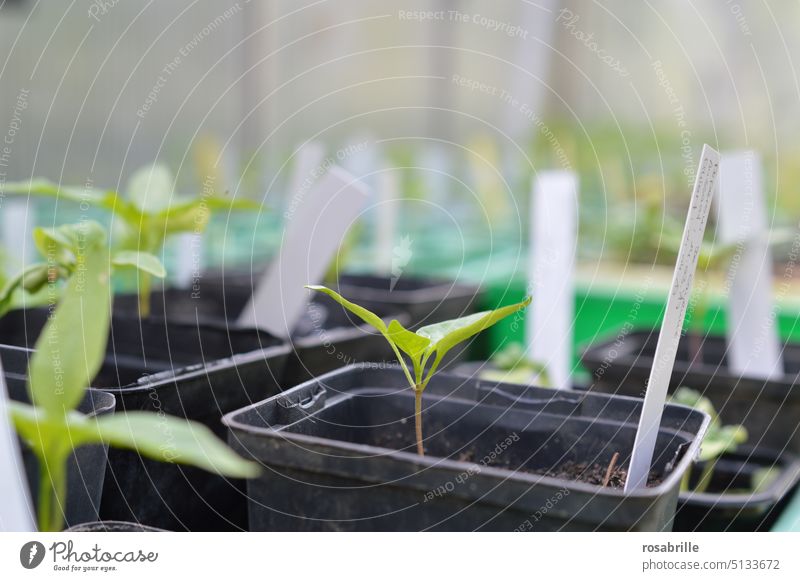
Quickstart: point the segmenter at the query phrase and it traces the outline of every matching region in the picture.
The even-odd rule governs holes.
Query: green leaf
[[[152,164],[141,168],[134,172],[128,183],[126,194],[128,199],[144,213],[153,214],[169,207],[174,189],[174,178],[168,167],[160,164]]]
[[[380,317],[366,309],[347,300],[334,291],[326,287],[318,285],[305,285],[308,289],[326,294],[332,298],[346,309],[360,318],[365,322],[379,331],[391,341],[388,329],[386,325]]]
[[[34,242],[40,254],[49,262],[53,262],[72,268],[75,264],[76,258],[81,249],[93,245],[104,245],[107,238],[105,228],[96,221],[85,220],[74,224],[68,224],[52,228],[45,228],[39,227],[34,229]]]
[[[417,331],[418,335],[428,338],[432,344],[430,350],[437,351],[437,358],[441,359],[451,348],[492,326],[501,320],[527,307],[531,301],[530,297],[521,302],[491,311],[483,312],[423,327]]]
[[[130,412],[99,417],[96,421],[96,428],[99,438],[110,446],[135,450],[144,456],[160,461],[191,465],[217,474],[241,478],[249,478],[257,476],[260,472],[258,464],[243,459],[234,452],[205,426],[188,420],[144,412]]]
[[[120,251],[113,256],[112,263],[114,266],[127,267],[133,267],[141,271],[146,272],[159,278],[164,278],[167,274],[164,266],[156,256],[150,253],[134,251]]]
[[[671,402],[690,407],[706,413],[711,417],[711,427],[712,429],[720,424],[717,413],[713,405],[710,400],[699,392],[690,388],[681,386],[677,389],[670,398]]]
[[[45,197],[62,198],[77,203],[97,203],[105,196],[103,191],[92,188],[87,188],[67,186],[62,186],[43,178],[36,178],[32,180],[21,182],[8,182],[4,184],[0,191],[6,194],[29,195]]]
[[[396,320],[392,320],[388,327],[388,333],[391,340],[401,350],[409,356],[412,360],[416,360],[424,353],[431,343],[429,338],[423,337],[404,328],[403,325]]]
[[[724,426],[713,430],[709,430],[703,440],[699,457],[699,461],[708,461],[713,460],[725,453],[734,451],[739,445],[747,441],[748,437],[748,433],[744,427],[739,425],[733,425],[731,426]]]
[[[85,390],[99,370],[104,358],[110,319],[111,291],[109,287],[109,273],[108,252],[105,245],[91,245],[78,251],[76,271],[67,284],[62,300],[45,326],[38,340],[30,364],[28,386],[32,402],[50,412],[57,414],[75,408],[82,398]]]

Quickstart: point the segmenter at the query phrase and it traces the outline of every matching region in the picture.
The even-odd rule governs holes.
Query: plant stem
[[[422,421],[422,398],[423,390],[415,387],[415,426],[417,450],[418,455],[424,456]]]
[[[148,272],[139,271],[138,299],[139,305],[139,315],[142,320],[150,316],[150,312],[151,286],[152,280],[151,276]]]
[[[37,455],[39,463],[39,496],[38,519],[40,532],[57,532],[63,530],[64,520],[64,512],[66,504],[66,463],[68,450],[64,452],[52,450],[50,454],[41,453]]]
[[[618,460],[619,456],[619,452],[615,452],[612,457],[606,471],[602,486],[605,487],[609,484],[615,466]]]
[[[706,492],[711,481],[716,463],[716,460],[709,460],[704,467],[701,473],[700,478],[693,492],[701,493]]]

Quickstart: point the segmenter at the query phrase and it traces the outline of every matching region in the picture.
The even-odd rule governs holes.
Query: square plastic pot
[[[800,462],[796,456],[767,449],[741,446],[735,452],[727,453],[718,459],[714,467],[708,489],[703,492],[684,492],[680,493],[674,531],[730,531],[749,532],[770,530],[800,479]],[[776,474],[768,485],[757,491],[751,491],[759,472],[765,469],[775,470]],[[702,464],[693,469],[691,481],[693,486],[702,470]]]
[[[373,329],[351,314],[327,296],[314,295],[289,342],[292,348],[279,383],[285,387],[292,387],[309,379],[351,363],[375,361],[394,361],[394,355],[388,343]],[[201,284],[197,290],[169,289],[152,294],[153,315],[148,319],[179,325],[201,324],[205,327],[230,328],[232,333],[253,333],[254,329],[240,327],[234,322],[250,298],[252,288],[235,278],[231,281],[213,278]],[[387,303],[382,305],[372,305],[374,312],[386,320],[397,319],[405,325],[409,325],[410,317],[397,309],[395,305]],[[127,296],[118,300],[118,312],[136,313],[135,297]],[[297,292],[307,292],[302,288]]]
[[[290,350],[286,343],[257,330],[232,330],[210,324],[166,323],[154,319],[142,320],[126,317],[114,317],[105,364],[92,385],[116,396],[118,411],[147,411],[202,422],[224,439],[225,431],[219,421],[224,414],[277,393]],[[196,469],[145,459],[131,451],[113,449],[108,452],[108,473],[105,480],[100,515],[102,519],[132,521],[161,528],[179,530],[238,530],[246,527],[246,505],[241,481],[227,479]],[[0,338],[33,344],[46,320],[47,313],[43,308],[23,312],[14,312],[0,321]],[[169,445],[169,434],[165,434],[165,451]]]
[[[98,516],[107,463],[107,447],[102,445],[85,445],[76,449],[68,460],[67,469],[67,493],[64,514],[66,526],[96,520]],[[26,377],[30,351],[20,348],[0,346],[0,352],[10,399],[19,402],[30,403],[26,387]],[[113,395],[94,389],[89,389],[78,407],[78,411],[89,416],[96,416],[113,413],[115,409],[115,399]],[[39,462],[31,450],[22,442],[22,458],[32,501],[38,507],[39,475]]]
[[[772,380],[743,377],[728,370],[726,341],[722,337],[708,336],[697,341],[687,334],[681,339],[670,383],[670,391],[683,385],[699,391],[713,403],[723,423],[744,425],[748,431],[750,444],[762,447],[800,453],[800,431],[796,428],[800,413],[800,390],[796,388],[800,366],[800,344],[790,343],[784,346],[783,355],[786,376]],[[643,397],[653,361],[659,330],[637,331],[593,345],[584,352],[582,358],[584,366],[591,371],[594,379],[592,388],[602,392]],[[702,360],[692,361],[690,357],[690,340],[701,345]]]
[[[596,463],[605,467],[617,451],[624,466],[630,454],[642,401],[630,398],[509,386],[491,386],[446,374],[436,376],[424,398],[425,458],[414,453],[414,398],[399,368],[380,370],[350,366],[223,417],[232,447],[266,466],[261,476],[248,482],[250,530],[344,530],[348,531],[489,530],[671,530],[680,481],[696,454],[709,416],[683,406],[667,405],[656,448],[654,474],[662,480],[654,486],[628,494],[624,491],[535,473],[556,469],[568,461]]]

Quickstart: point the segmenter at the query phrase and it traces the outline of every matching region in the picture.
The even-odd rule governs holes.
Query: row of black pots
[[[704,493],[685,493],[675,522],[677,530],[768,530],[800,479],[800,464],[797,457],[800,452],[800,388],[795,387],[800,379],[800,344],[786,344],[782,350],[785,372],[783,377],[768,379],[744,377],[728,369],[727,343],[723,337],[687,335],[681,339],[670,383],[670,392],[682,386],[698,390],[712,402],[723,424],[740,424],[746,428],[749,436],[748,445],[725,455],[716,463],[709,490]],[[629,332],[598,343],[583,352],[582,361],[593,377],[591,390],[643,398],[653,361],[658,334],[658,329]],[[768,468],[778,471],[778,476],[764,489],[750,494],[754,472]]]
[[[199,295],[182,290],[158,291],[151,303],[175,309],[164,311],[142,321],[129,315],[133,297],[116,300],[107,360],[94,385],[117,398],[118,409],[154,411],[202,422],[224,438],[224,429],[218,420],[224,414],[279,392],[283,388],[354,361],[384,361],[392,356],[386,342],[372,340],[364,326],[355,326],[343,308],[325,297],[316,297],[297,336],[288,344],[260,331],[233,327],[227,323],[224,314],[234,312],[229,303],[238,301],[240,311],[248,297],[222,284],[204,286]],[[147,460],[132,452],[112,450],[109,454],[100,515],[105,519],[131,520],[151,526],[175,530],[233,530],[247,527],[243,483],[213,476],[199,470]],[[429,322],[467,313],[478,289],[436,281],[405,279],[392,290],[387,278],[382,299],[376,278],[372,279],[370,308],[382,316],[396,318],[407,324],[417,319]],[[30,347],[35,341],[49,314],[43,309],[11,312],[0,321],[0,342]],[[17,365],[22,386],[25,364]],[[418,305],[425,304],[433,310],[422,314]],[[342,293],[358,294],[344,288]]]

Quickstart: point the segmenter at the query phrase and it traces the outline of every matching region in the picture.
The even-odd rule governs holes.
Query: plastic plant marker
[[[31,258],[34,250],[29,242],[31,233],[33,229],[32,220],[33,207],[31,201],[26,199],[5,199],[0,207],[2,219],[2,241],[8,255],[13,257],[23,264],[27,264]]]
[[[548,171],[540,174],[534,179],[531,208],[531,240],[529,280],[530,293],[536,297],[526,327],[526,340],[531,359],[544,365],[554,388],[567,390],[570,386],[574,303],[574,265],[575,259],[578,183],[574,173],[566,171]]]
[[[298,207],[287,226],[280,252],[260,282],[253,296],[239,318],[239,325],[256,327],[279,337],[288,337],[300,319],[309,296],[300,290],[308,283],[320,283],[348,229],[357,218],[369,196],[369,190],[341,168],[335,166],[315,184],[306,201]]]
[[[745,377],[776,378],[783,375],[783,366],[778,335],[772,318],[772,251],[767,237],[769,230],[766,214],[760,158],[750,150],[722,154],[720,162],[720,184],[717,208],[720,243],[736,245],[740,260],[731,262],[730,272],[731,286],[728,308],[727,336],[730,370]]]
[[[310,141],[303,144],[295,154],[295,160],[293,170],[291,174],[288,186],[288,192],[294,201],[301,202],[305,197],[312,186],[322,175],[325,158],[325,148],[323,144],[314,141]]]
[[[400,198],[398,176],[390,169],[379,174],[378,184],[377,219],[375,223],[375,272],[379,273],[392,274],[392,267],[395,244],[395,240],[398,217],[398,203]]]
[[[9,421],[9,416],[6,403],[8,395],[6,387],[2,362],[0,362],[0,472],[3,476],[0,480],[0,532],[21,532],[34,530],[32,517],[33,512],[27,490],[22,460],[15,433]]]
[[[198,277],[203,268],[202,258],[203,254],[202,250],[203,238],[201,234],[197,233],[180,233],[173,237],[175,256],[170,272],[172,283],[179,288],[189,288],[194,280]]]
[[[704,233],[719,171],[719,153],[708,146],[704,145],[697,170],[687,219],[668,297],[663,321],[660,331],[632,453],[631,461],[625,486],[626,492],[645,487],[652,462],[657,436],[666,399],[668,386],[675,360]]]

